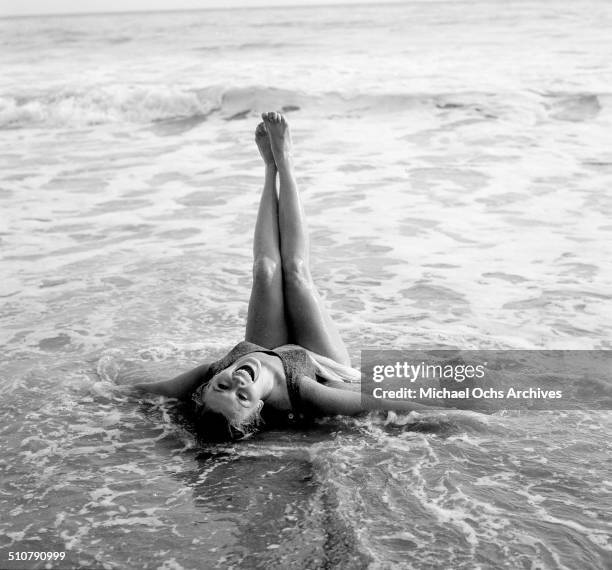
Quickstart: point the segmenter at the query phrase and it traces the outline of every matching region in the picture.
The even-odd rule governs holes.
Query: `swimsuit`
[[[250,353],[259,352],[276,356],[281,360],[285,375],[288,393],[292,409],[287,415],[288,420],[304,419],[306,412],[300,393],[299,387],[300,377],[305,376],[320,381],[317,377],[314,365],[305,350],[297,345],[284,345],[273,350],[268,349],[247,341],[242,341],[235,346],[222,358],[210,364],[202,382],[194,392],[194,400],[201,405],[201,394],[211,379],[220,372],[233,364],[239,359]]]

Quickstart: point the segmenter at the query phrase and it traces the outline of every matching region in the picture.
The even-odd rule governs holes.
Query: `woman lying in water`
[[[255,140],[265,164],[265,179],[254,234],[253,284],[248,309],[245,338],[220,360],[199,366],[170,380],[137,385],[143,390],[194,402],[200,431],[222,430],[229,437],[244,436],[263,424],[292,423],[319,416],[354,415],[371,410],[392,410],[404,412],[433,409],[413,402],[375,399],[359,392],[360,373],[351,367],[347,350],[316,289],[309,268],[309,243],[305,219],[293,170],[292,147],[288,124],[282,114],[271,112],[262,115],[263,121],[255,130]],[[279,181],[278,197],[276,187],[277,174]]]

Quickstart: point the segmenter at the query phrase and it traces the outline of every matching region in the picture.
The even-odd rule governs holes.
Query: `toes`
[[[265,126],[263,122],[260,122],[256,128],[255,133],[255,135],[259,137],[265,135],[266,133],[266,131]]]
[[[275,112],[268,112],[266,113],[262,113],[262,119],[266,122],[274,123],[278,123],[279,121],[279,114]]]
[[[265,124],[277,124],[275,125],[282,124],[286,124],[286,121],[283,115],[279,112],[268,112],[266,113],[262,113],[262,118]]]

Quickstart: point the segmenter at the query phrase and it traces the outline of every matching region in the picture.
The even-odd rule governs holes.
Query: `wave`
[[[114,86],[75,90],[67,89],[52,90],[31,95],[0,96],[0,128],[43,127],[54,127],[103,124],[118,122],[146,123],[170,118],[208,115],[214,108],[211,101],[200,98],[197,93],[176,88],[134,87]]]
[[[0,129],[67,127],[126,122],[139,124],[193,120],[195,124],[214,116],[230,121],[254,116],[264,110],[275,109],[289,112],[304,109],[338,115],[351,115],[399,112],[417,108],[433,108],[442,112],[468,111],[484,120],[495,119],[513,112],[540,116],[544,113],[554,120],[571,121],[589,120],[596,116],[612,97],[607,94],[581,93],[539,93],[497,94],[473,92],[453,93],[394,93],[332,92],[314,93],[263,86],[231,87],[215,86],[198,89],[155,85],[144,86],[113,85],[74,89],[63,88],[24,94],[5,94],[0,96]]]

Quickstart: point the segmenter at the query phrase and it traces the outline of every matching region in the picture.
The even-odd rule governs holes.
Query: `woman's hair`
[[[349,383],[355,383],[360,382],[361,378],[360,371],[348,366],[339,363],[332,359],[306,349],[304,349],[311,360],[314,366],[317,375],[327,380]]]

